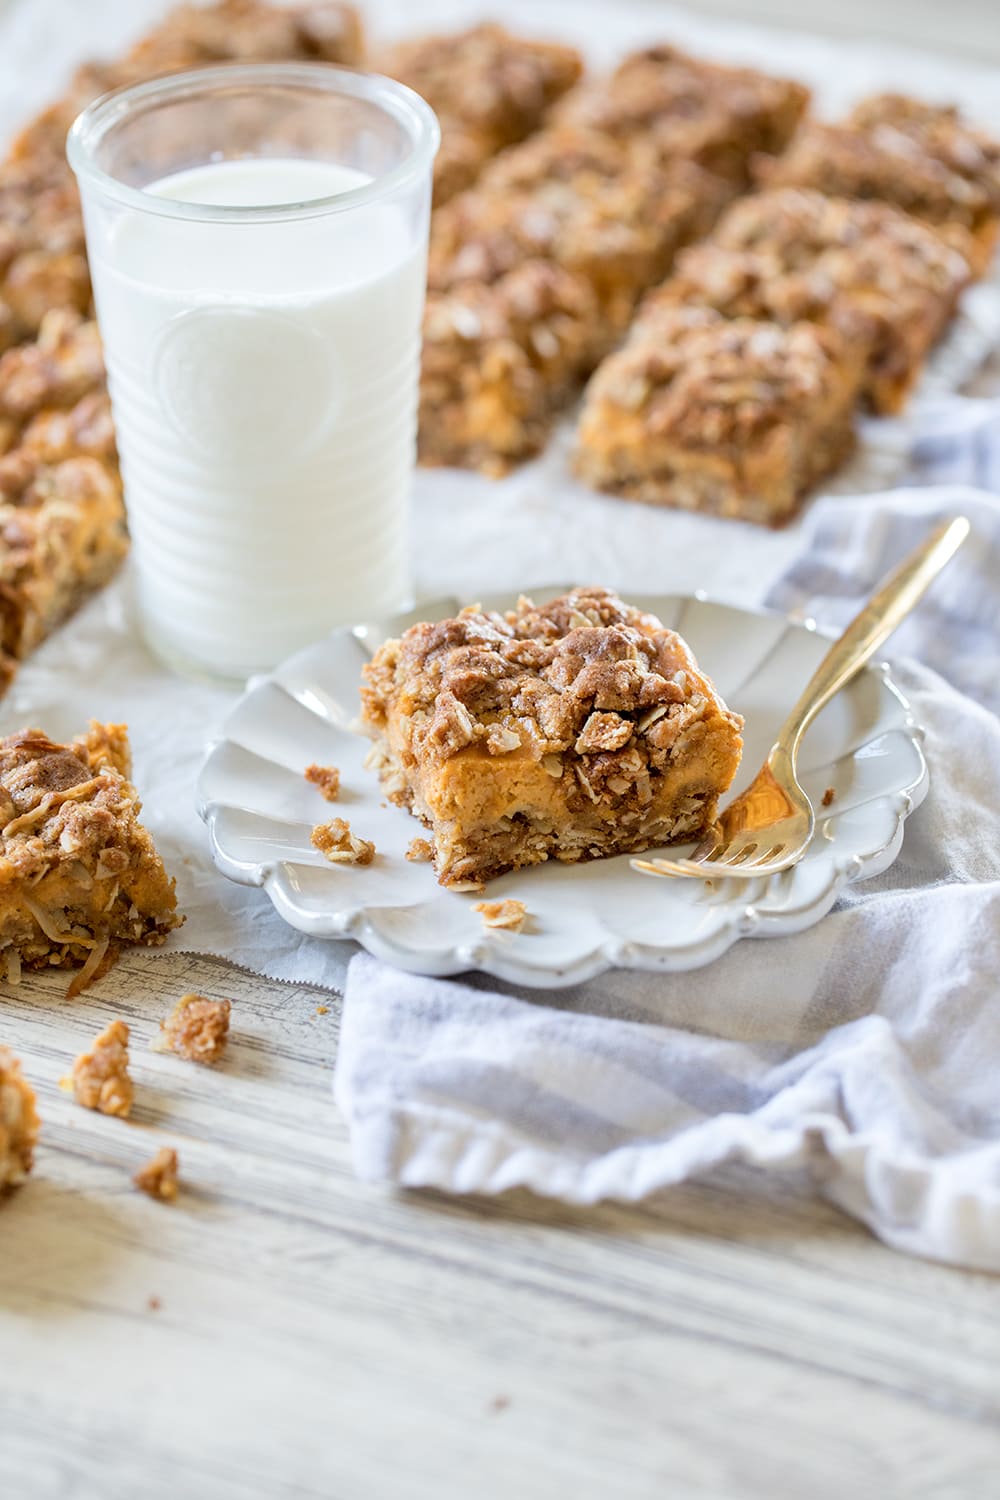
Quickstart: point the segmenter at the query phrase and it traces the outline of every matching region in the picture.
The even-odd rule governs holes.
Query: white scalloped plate
[[[627,856],[578,865],[544,864],[490,882],[489,897],[524,900],[532,919],[520,934],[486,929],[474,907],[480,896],[443,891],[428,864],[406,862],[404,852],[421,827],[410,815],[384,802],[375,774],[362,768],[369,743],[355,731],[360,668],[381,641],[419,619],[443,618],[461,607],[456,599],[442,599],[404,615],[336,632],[249,686],[208,754],[199,779],[199,809],[208,826],[214,859],[221,872],[241,884],[261,886],[287,922],[313,937],[354,939],[379,957],[409,971],[443,975],[475,969],[536,988],[566,986],[615,967],[678,971],[706,965],[742,937],[772,937],[799,931],[822,919],[844,884],[882,872],[899,852],[905,817],[926,793],[928,779],[919,730],[885,665],[867,669],[823,711],[804,741],[799,770],[820,817],[813,845],[797,867],[769,880],[675,881],[644,878],[631,870]],[[746,784],[763,759],[783,718],[828,645],[813,625],[693,598],[628,596],[683,634],[727,701],[746,717],[744,759],[734,790]],[[368,867],[334,867],[310,846],[311,827],[337,813],[377,846],[378,858]],[[334,809],[303,778],[303,768],[313,762],[340,766],[343,792]],[[483,598],[486,608],[507,609],[514,601],[507,595]],[[555,585],[534,595],[551,598],[570,587]],[[828,811],[819,806],[826,787],[835,789]]]

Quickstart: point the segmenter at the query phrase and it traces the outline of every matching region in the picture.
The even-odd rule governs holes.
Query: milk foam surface
[[[180,219],[147,212],[123,212],[92,269],[105,348],[143,613],[152,638],[167,652],[235,677],[266,667],[340,623],[398,608],[409,593],[407,507],[414,448],[419,334],[426,256],[391,200],[348,211],[248,223]],[[246,206],[299,203],[349,191],[369,179],[333,164],[281,158],[216,162],[170,176],[145,191],[189,203]]]

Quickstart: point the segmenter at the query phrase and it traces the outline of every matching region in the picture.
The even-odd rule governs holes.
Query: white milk
[[[197,222],[135,211],[122,213],[92,268],[119,443],[142,611],[151,637],[165,653],[232,677],[267,667],[341,623],[401,607],[409,593],[407,510],[413,451],[425,254],[394,205],[376,203],[362,210],[272,222]],[[145,191],[186,202],[247,206],[310,201],[356,187],[369,180],[350,169],[306,159],[251,159],[215,163],[166,177]]]

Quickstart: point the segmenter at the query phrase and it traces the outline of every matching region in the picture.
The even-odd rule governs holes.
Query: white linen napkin
[[[614,972],[571,991],[536,996],[481,978],[462,984],[402,974],[361,955],[350,965],[334,1089],[350,1127],[357,1171],[365,1178],[460,1192],[494,1193],[517,1185],[573,1202],[638,1198],[726,1163],[743,1162],[769,1171],[807,1167],[818,1190],[899,1249],[1000,1272],[1000,996],[1000,654],[996,622],[1000,563],[1000,500],[966,494],[976,534],[897,638],[915,660],[897,663],[898,677],[926,731],[931,792],[909,821],[900,857],[882,876],[848,888],[831,915],[805,934],[742,942],[707,970],[674,976]],[[940,489],[884,498],[828,499],[812,508],[800,557],[771,596],[781,609],[806,609],[826,624],[844,624],[874,583],[944,514]],[[930,669],[928,661],[953,678],[964,694]]]

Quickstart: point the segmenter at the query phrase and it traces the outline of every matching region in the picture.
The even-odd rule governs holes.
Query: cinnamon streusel
[[[729,786],[740,760],[742,720],[727,709],[679,636],[604,589],[588,588],[539,606],[526,599],[505,615],[467,608],[457,618],[412,626],[399,640],[387,641],[363,671],[363,723],[375,742],[372,755],[389,799],[408,808],[431,829],[438,879],[449,888],[467,891],[506,871],[552,858],[572,862],[643,849],[695,835],[712,820],[719,795]]]

